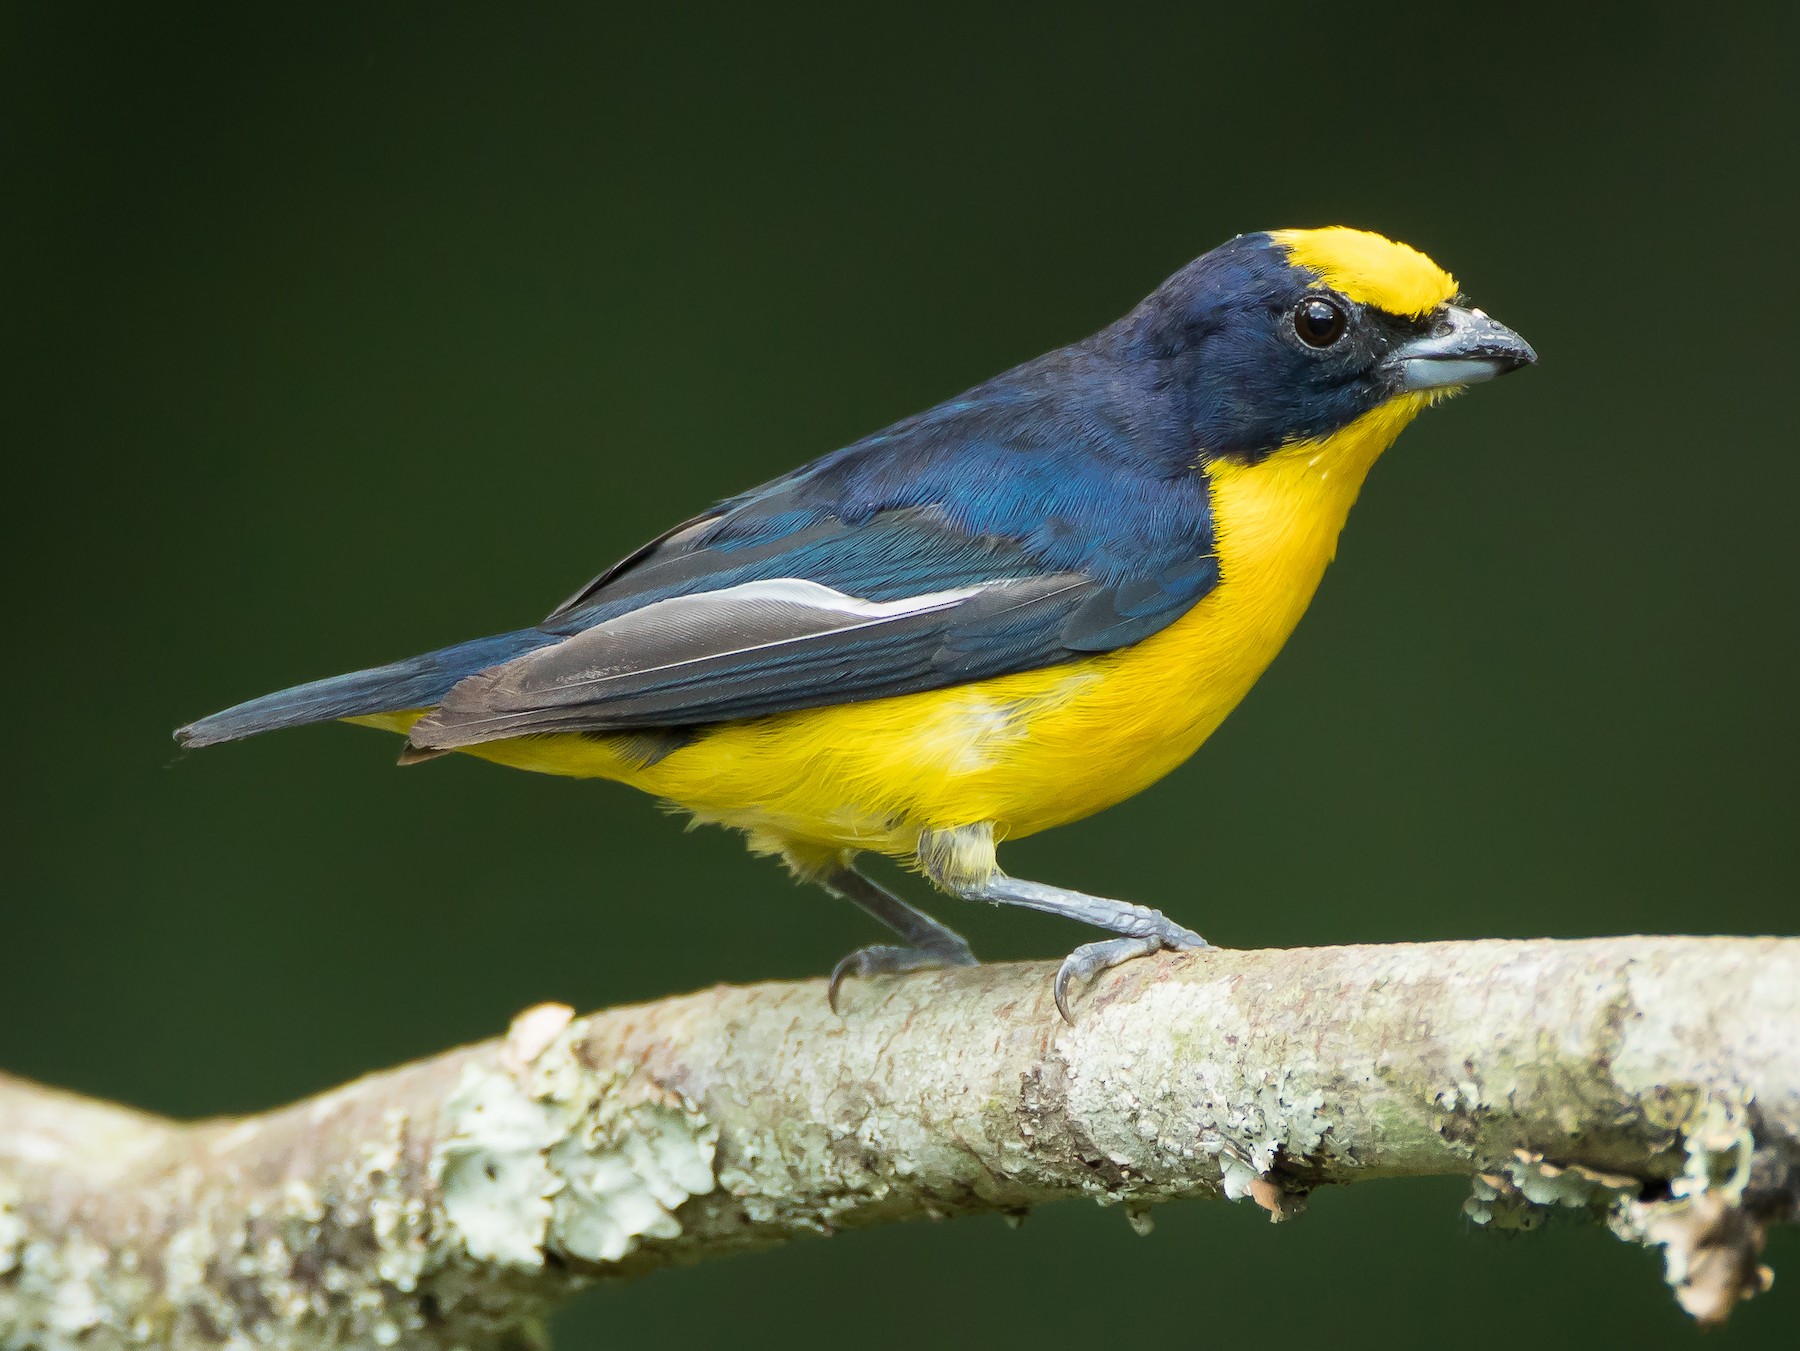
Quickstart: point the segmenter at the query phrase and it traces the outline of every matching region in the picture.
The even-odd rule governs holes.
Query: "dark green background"
[[[1793,31],[1692,11],[1357,6],[1342,17],[1279,5],[1137,13],[823,10],[779,21],[696,11],[451,16],[431,5],[341,11],[8,6],[3,10],[6,660],[0,666],[9,737],[0,1065],[176,1114],[260,1109],[371,1068],[493,1033],[532,1000],[604,1005],[722,981],[814,975],[871,933],[855,915],[619,787],[540,779],[462,760],[397,772],[394,739],[335,726],[179,757],[168,729],[243,696],[534,619],[591,572],[678,517],[1111,320],[1184,260],[1243,229],[1347,221],[1416,242],[1540,349],[1538,369],[1428,415],[1376,471],[1313,613],[1265,681],[1192,765],[1122,809],[1007,851],[1016,872],[1156,903],[1229,946],[1656,931],[1793,931],[1798,568]],[[1169,1206],[1147,1242],[1114,1213],[1068,1204],[1009,1234],[997,1220],[889,1229],[727,1262],[591,1297],[564,1320],[565,1344],[1097,1344],[1517,1341],[1537,1347],[1692,1343],[1648,1256],[1573,1226],[1512,1243],[1469,1231],[1448,1181],[1321,1194],[1303,1223],[1274,1231],[1249,1207]],[[988,956],[1056,955],[1080,935],[1052,920],[943,905]],[[1742,1311],[1719,1345],[1793,1345],[1800,1243],[1779,1234],[1777,1292]]]

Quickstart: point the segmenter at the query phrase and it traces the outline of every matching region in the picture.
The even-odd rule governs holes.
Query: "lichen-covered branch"
[[[521,1015],[506,1038],[379,1074],[265,1116],[182,1125],[0,1076],[0,1347],[518,1347],[534,1345],[543,1311],[585,1285],[795,1237],[920,1216],[1019,1211],[1061,1197],[1091,1197],[1145,1223],[1149,1204],[1187,1195],[1247,1198],[1283,1219],[1319,1185],[1422,1173],[1470,1176],[1476,1223],[1525,1227],[1553,1208],[1590,1212],[1624,1237],[1662,1249],[1668,1282],[1695,1317],[1714,1322],[1769,1280],[1758,1259],[1766,1225],[1800,1218],[1800,940],[1635,938],[1202,953],[1137,961],[1100,981],[1068,1027],[1051,1008],[1047,966],[994,966],[855,983],[841,1019],[828,1010],[820,982],[714,990],[580,1018],[549,1004]]]

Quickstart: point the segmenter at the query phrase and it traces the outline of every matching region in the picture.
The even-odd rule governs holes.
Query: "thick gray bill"
[[[1431,334],[1403,344],[1390,355],[1389,365],[1398,371],[1402,390],[1421,391],[1464,386],[1489,380],[1537,361],[1535,350],[1519,335],[1478,310],[1453,305],[1444,307]]]

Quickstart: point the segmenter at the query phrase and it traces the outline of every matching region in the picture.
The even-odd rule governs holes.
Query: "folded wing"
[[[1131,448],[1124,419],[1097,417],[1095,402],[1048,401],[1042,391],[1058,383],[1032,378],[1029,399],[998,386],[954,402],[754,490],[676,528],[603,573],[543,621],[547,644],[459,681],[412,731],[413,744],[432,751],[539,733],[684,727],[935,689],[1049,665],[1139,642],[1190,609],[1219,579],[1204,473],[1187,462],[1158,466]]]
[[[1080,575],[1060,574],[1041,578],[1009,579],[884,602],[864,600],[802,578],[748,582],[711,592],[660,600],[458,684],[411,733],[415,746],[442,749],[531,733],[624,730],[709,723],[934,688],[1037,665],[1072,654],[1059,637],[1096,588]]]

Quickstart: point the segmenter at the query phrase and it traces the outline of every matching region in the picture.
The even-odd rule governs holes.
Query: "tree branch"
[[[852,984],[843,1019],[828,1011],[820,982],[724,988],[578,1019],[556,1004],[522,1013],[506,1038],[385,1072],[265,1116],[182,1125],[0,1076],[0,1346],[274,1346],[522,1347],[536,1344],[542,1313],[583,1286],[803,1235],[914,1217],[1021,1210],[1058,1197],[1088,1196],[1146,1222],[1149,1203],[1185,1196],[1248,1197],[1283,1219],[1318,1185],[1422,1173],[1471,1176],[1474,1222],[1526,1228],[1553,1208],[1590,1212],[1623,1237],[1663,1248],[1668,1282],[1695,1317],[1715,1322],[1769,1279],[1758,1260],[1766,1224],[1800,1217],[1800,939],[1635,938],[1203,953],[1135,962],[1100,981],[1068,1028],[1051,1008],[1046,965],[992,966]]]

